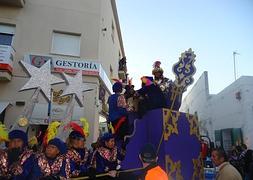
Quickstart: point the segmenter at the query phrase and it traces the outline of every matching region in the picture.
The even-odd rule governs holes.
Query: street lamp
[[[234,76],[236,81],[236,69],[235,56],[237,55],[241,55],[235,51],[233,51],[233,55],[234,65]]]

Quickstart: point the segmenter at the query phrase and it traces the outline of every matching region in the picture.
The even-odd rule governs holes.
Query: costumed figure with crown
[[[153,81],[153,77],[145,76],[144,75],[141,79],[142,83],[142,88],[136,91],[136,96],[140,96],[139,97],[138,113],[139,117],[141,117],[148,111],[154,109],[160,108],[164,108],[165,106],[165,99],[161,90],[158,85],[156,85]]]
[[[112,125],[113,129],[112,132],[115,136],[117,143],[121,144],[121,145],[124,149],[126,145],[126,141],[125,143],[124,138],[128,133],[129,129],[128,122],[128,111],[132,111],[129,108],[129,107],[126,102],[126,100],[123,94],[121,94],[123,90],[123,86],[121,82],[120,83],[119,81],[114,83],[112,88],[114,93],[108,98],[109,110],[109,121]]]
[[[101,146],[99,147],[93,152],[90,163],[90,167],[94,169],[94,173],[95,172],[99,174],[103,173],[107,173],[111,175],[111,176],[115,176],[116,175],[116,171],[120,170],[121,166],[120,165],[121,161],[124,159],[125,155],[125,150],[123,149],[118,148],[116,145],[115,139],[113,134],[109,133],[105,133],[101,139]],[[111,178],[109,177],[108,177],[109,179]]]
[[[32,170],[34,158],[34,154],[33,151],[27,149],[28,143],[28,139],[27,135],[24,131],[16,129],[11,131],[8,133],[9,139],[7,143],[7,149],[5,150],[1,150],[0,153],[0,179],[28,179],[30,178],[30,174]]]
[[[168,78],[164,77],[163,73],[164,73],[163,69],[159,66],[161,66],[161,62],[159,61],[155,61],[154,65],[153,63],[153,68],[152,73],[154,76],[154,83],[158,85],[163,93],[164,96],[166,100],[166,106],[164,107],[174,110],[178,111],[181,105],[183,91],[185,91],[181,88],[178,88],[173,81]]]

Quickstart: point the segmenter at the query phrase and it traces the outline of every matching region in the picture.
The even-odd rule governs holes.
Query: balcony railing
[[[18,7],[23,8],[25,4],[25,0],[0,0],[0,5],[5,5],[14,6]]]

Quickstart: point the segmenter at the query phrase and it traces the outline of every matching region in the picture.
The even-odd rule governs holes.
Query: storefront
[[[42,55],[28,54],[24,56],[24,61],[39,68],[50,59],[52,73],[58,77],[62,78],[62,73],[73,75],[81,70],[83,75],[83,83],[86,84],[93,89],[91,92],[83,93],[84,107],[80,107],[75,101],[74,111],[71,120],[77,121],[84,116],[89,121],[90,127],[90,133],[91,137],[89,141],[95,141],[99,133],[99,120],[101,116],[106,117],[108,109],[106,102],[108,97],[112,93],[111,89],[112,85],[101,64],[97,63],[93,60],[65,58],[54,56]],[[65,83],[52,86],[52,95],[49,103],[41,96],[38,103],[34,107],[32,115],[30,119],[29,136],[39,135],[45,131],[47,126],[50,121],[55,120],[61,121],[63,118],[68,104],[70,100],[70,96],[61,96],[67,85],[68,84]],[[8,119],[7,125],[8,129],[13,122],[20,114],[28,102],[30,97],[32,96],[33,90],[29,90],[25,92],[17,92],[23,86],[18,84],[16,92],[17,99],[24,99],[21,101],[10,101],[14,104],[2,119]],[[9,84],[11,86],[16,85],[20,78],[21,77],[13,77]],[[9,105],[3,102],[0,107],[3,111]],[[22,84],[26,83],[28,80],[27,76],[22,79]],[[9,121],[10,118],[12,122]]]

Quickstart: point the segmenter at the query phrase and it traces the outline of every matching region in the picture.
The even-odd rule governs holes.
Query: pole
[[[234,68],[234,77],[236,81],[236,69],[235,56],[237,54],[234,50],[233,54]]]

